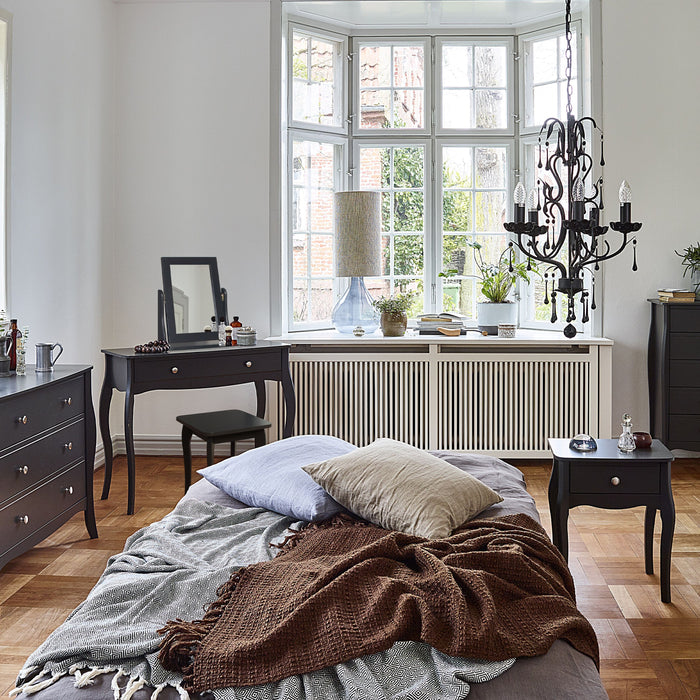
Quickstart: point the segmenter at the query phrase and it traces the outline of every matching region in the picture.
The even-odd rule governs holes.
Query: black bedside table
[[[675,457],[659,440],[654,440],[650,449],[637,449],[631,453],[621,453],[617,448],[617,439],[597,439],[598,450],[591,452],[578,452],[569,448],[569,439],[548,439],[553,456],[553,466],[548,491],[554,544],[568,561],[568,540],[567,523],[569,509],[581,505],[589,505],[602,508],[617,509],[646,505],[644,536],[646,574],[653,575],[653,535],[656,510],[661,511],[662,529],[660,554],[661,570],[661,601],[671,603],[670,584],[670,569],[672,542],[675,524],[675,509],[671,486],[671,463]]]

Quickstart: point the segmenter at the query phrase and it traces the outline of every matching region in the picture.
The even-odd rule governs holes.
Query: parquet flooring
[[[569,525],[570,565],[576,584],[579,609],[590,619],[601,645],[601,675],[611,700],[659,699],[678,700],[700,699],[700,460],[682,459],[673,463],[673,488],[677,514],[671,577],[673,603],[666,605],[660,602],[658,571],[658,542],[660,523],[656,526],[655,576],[645,575],[642,543],[644,508],[611,511],[582,506],[571,511]],[[59,625],[95,584],[109,556],[122,550],[126,538],[138,529],[165,516],[183,494],[182,458],[178,457],[138,457],[138,483],[135,515],[126,516],[126,465],[123,456],[116,460],[111,496],[107,501],[99,500],[103,471],[96,472],[95,493],[99,539],[89,540],[82,517],[79,513],[43,543],[6,565],[0,573],[0,693],[5,697],[26,657]],[[550,466],[546,462],[518,464],[536,501],[543,524],[550,531],[547,494]],[[195,459],[195,469],[204,464],[203,458]]]

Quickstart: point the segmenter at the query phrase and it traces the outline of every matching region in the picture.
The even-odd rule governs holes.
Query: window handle
[[[515,123],[520,123],[521,119],[520,115],[516,113],[513,113],[512,115],[514,119]]]

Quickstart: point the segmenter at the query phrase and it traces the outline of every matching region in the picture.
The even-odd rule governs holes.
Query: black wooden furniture
[[[257,400],[257,417],[264,418],[266,403],[265,380],[279,381],[282,386],[285,410],[284,438],[292,435],[296,407],[294,387],[289,370],[289,346],[280,342],[260,340],[255,346],[203,347],[191,349],[173,349],[163,354],[140,354],[131,349],[105,349],[105,374],[100,396],[99,413],[100,429],[105,451],[105,477],[101,499],[107,499],[110,489],[113,455],[109,423],[109,410],[113,389],[125,391],[124,426],[128,471],[128,514],[133,514],[135,499],[135,460],[133,430],[134,395],[154,390],[203,388],[251,383],[255,384]]]
[[[651,448],[637,449],[631,453],[619,453],[616,439],[599,439],[597,451],[585,453],[570,450],[568,439],[549,439],[549,445],[553,455],[553,466],[549,486],[549,500],[553,537],[553,541],[564,557],[568,560],[568,540],[567,523],[569,509],[581,505],[589,505],[602,508],[619,509],[646,505],[644,537],[646,574],[653,575],[653,535],[656,510],[661,512],[662,527],[660,559],[661,565],[661,600],[670,603],[670,570],[672,542],[675,523],[675,509],[671,486],[671,463],[675,457],[659,440],[653,440]]]
[[[683,449],[700,451],[700,302],[688,303],[661,302],[651,298],[651,319],[648,350],[648,363],[651,433],[671,449]]]
[[[271,426],[270,422],[241,410],[234,409],[227,410],[177,416],[176,420],[182,424],[182,440],[185,474],[185,492],[189,489],[191,482],[192,459],[191,450],[191,439],[193,434],[206,441],[207,453],[207,465],[212,465],[214,461],[214,448],[217,443],[230,442],[231,456],[235,455],[235,441],[251,438],[255,440],[255,447],[266,445],[265,430]]]
[[[85,523],[91,538],[98,537],[93,504],[93,477],[96,431],[91,393],[90,366],[57,365],[52,372],[36,373],[33,366],[27,366],[26,376],[12,376],[0,379],[0,526],[0,568],[10,560],[37,544],[53,532],[77,512],[84,511]]]

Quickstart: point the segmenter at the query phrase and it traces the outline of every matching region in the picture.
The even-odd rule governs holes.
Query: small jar
[[[237,331],[237,345],[256,345],[256,330],[249,327],[240,327]]]
[[[634,437],[632,430],[633,425],[632,424],[630,415],[625,413],[623,416],[621,425],[622,429],[622,432],[619,437],[618,442],[618,451],[625,453],[630,453],[634,451],[636,447]]]

